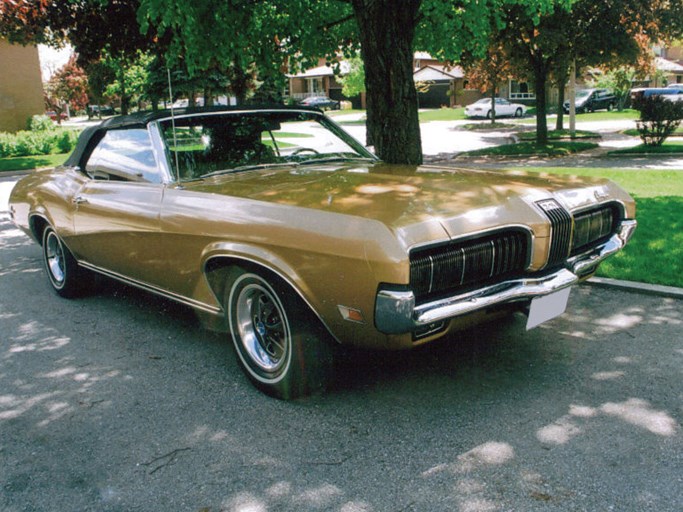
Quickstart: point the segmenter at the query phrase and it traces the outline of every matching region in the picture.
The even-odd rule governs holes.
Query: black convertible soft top
[[[81,133],[75,148],[64,165],[72,167],[84,165],[83,159],[88,156],[94,147],[102,138],[107,131],[111,130],[131,128],[145,128],[150,122],[162,119],[167,119],[173,116],[198,115],[210,113],[249,111],[271,111],[275,110],[304,111],[315,113],[321,113],[320,109],[309,107],[274,105],[262,105],[256,106],[244,105],[239,107],[231,106],[222,106],[193,108],[169,109],[154,111],[145,111],[123,116],[117,116],[109,118],[96,125],[88,127]]]

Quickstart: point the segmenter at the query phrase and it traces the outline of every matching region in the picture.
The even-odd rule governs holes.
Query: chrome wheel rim
[[[65,279],[66,272],[65,265],[65,256],[63,247],[59,239],[55,233],[52,232],[48,234],[45,243],[45,255],[48,271],[54,284],[61,287]]]
[[[249,283],[240,291],[235,304],[235,313],[240,342],[244,351],[251,361],[261,370],[270,374],[276,373],[285,365],[289,355],[290,345],[290,334],[284,309],[277,296],[268,288],[258,283]]]

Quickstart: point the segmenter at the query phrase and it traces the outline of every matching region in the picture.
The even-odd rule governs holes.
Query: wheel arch
[[[35,213],[30,215],[28,220],[29,226],[30,231],[33,237],[39,245],[42,245],[43,234],[46,228],[51,225],[50,221],[48,220],[46,216],[41,213]]]
[[[339,340],[315,306],[311,298],[312,292],[294,270],[285,262],[275,255],[240,244],[228,244],[232,246],[229,250],[225,246],[222,251],[211,250],[205,256],[202,266],[202,270],[208,284],[216,298],[221,304],[230,269],[237,267],[256,273],[265,277],[279,281],[290,289],[302,300],[332,338],[339,343]]]

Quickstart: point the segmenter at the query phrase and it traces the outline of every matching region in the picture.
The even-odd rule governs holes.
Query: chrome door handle
[[[72,203],[76,205],[83,204],[87,204],[88,202],[89,201],[85,198],[81,196],[75,196],[77,197],[73,198]]]

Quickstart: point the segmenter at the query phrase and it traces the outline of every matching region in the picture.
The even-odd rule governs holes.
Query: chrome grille
[[[551,230],[550,251],[546,267],[552,267],[558,265],[564,262],[569,255],[572,232],[572,218],[569,212],[565,209],[556,201],[552,199],[548,199],[536,203],[546,215],[551,224]]]
[[[605,239],[614,232],[619,214],[618,210],[615,205],[608,205],[576,214],[574,218],[574,230],[571,254],[573,255],[578,254]]]
[[[528,235],[521,231],[508,231],[467,241],[455,242],[443,245],[415,250],[410,254],[410,283],[413,291],[418,299],[450,291],[455,291],[515,273],[522,273],[528,262]]]

